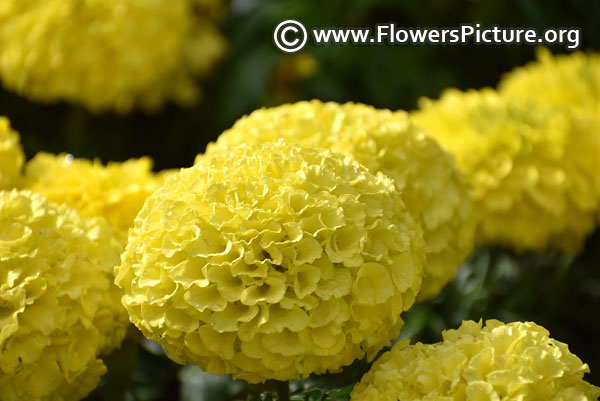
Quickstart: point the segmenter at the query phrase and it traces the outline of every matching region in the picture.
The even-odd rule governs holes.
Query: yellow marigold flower
[[[171,177],[175,175],[179,172],[179,169],[166,169],[168,170],[163,170],[158,172],[155,177],[156,183],[157,188],[161,186]]]
[[[152,111],[170,99],[184,103],[195,100],[199,92],[193,77],[205,74],[224,51],[224,41],[209,15],[199,12],[200,8],[194,0],[127,0],[116,2],[112,0],[81,1],[75,0],[3,0],[0,4],[0,76],[5,87],[36,100],[47,101],[65,100],[82,103],[94,111],[110,109],[125,113],[137,105]]]
[[[366,354],[371,357],[396,337],[403,323],[399,313],[410,308],[420,287],[425,248],[420,228],[410,216],[391,180],[382,174],[374,175],[350,158],[330,151],[292,146],[282,143],[243,145],[201,160],[195,166],[182,170],[148,198],[136,220],[115,281],[126,292],[123,300],[132,321],[147,337],[162,344],[171,358],[178,363],[193,363],[212,373],[226,374],[254,383],[271,379],[286,380],[339,369]]]
[[[113,267],[119,260],[119,248],[110,228],[102,218],[86,219],[69,207],[51,204],[41,195],[26,191],[0,191],[0,302],[2,309],[0,316],[0,399],[4,401],[27,401],[46,400],[65,401],[82,399],[95,387],[106,368],[98,355],[116,348],[124,336],[128,322],[126,313],[120,304],[121,293],[113,283]]]
[[[25,173],[26,187],[45,196],[52,202],[71,205],[86,217],[101,216],[108,221],[121,243],[126,243],[128,231],[147,197],[163,183],[164,179],[161,175],[156,176],[151,172],[152,162],[150,158],[131,159],[122,163],[111,162],[105,166],[98,160],[79,159],[67,154],[55,155],[41,152],[26,164]]]
[[[18,133],[11,129],[9,121],[7,118],[0,116],[0,190],[5,189],[11,189],[16,187],[20,183],[22,172],[22,168],[24,161],[24,154],[20,145],[20,141]]]
[[[549,103],[565,106],[576,112],[591,114],[600,120],[600,54],[576,52],[566,55],[553,56],[547,48],[538,48],[537,53],[537,62],[533,62],[523,67],[519,67],[510,72],[500,81],[499,88],[500,92],[514,97],[526,99],[533,101]],[[600,222],[600,203],[597,209]],[[596,133],[600,135],[600,130]],[[596,189],[600,192],[600,188]]]
[[[479,91],[460,92],[456,90],[447,90],[438,101],[422,100],[420,111],[415,112],[414,119],[453,153],[472,185],[472,198],[478,224],[478,240],[483,243],[495,243],[521,250],[536,250],[557,249],[574,253],[581,247],[586,235],[594,229],[594,217],[600,201],[600,137],[596,134],[600,128],[597,120],[580,114],[575,115],[565,108],[503,96],[490,89]]]
[[[577,52],[567,55],[553,56],[547,48],[540,48],[537,52],[538,61],[515,69],[506,75],[499,84],[500,92],[515,97],[567,106],[568,107],[595,113],[600,118],[600,55]]]
[[[455,401],[459,400],[488,401],[596,401],[600,395],[600,389],[583,380],[584,373],[589,372],[589,367],[568,350],[568,346],[549,337],[549,331],[531,322],[505,324],[496,320],[488,320],[483,328],[481,322],[464,321],[459,329],[444,331],[442,342],[431,345],[417,344],[409,345],[408,339],[399,342],[391,350],[380,357],[351,393],[351,400],[364,401]]]
[[[403,194],[403,199],[412,216],[423,228],[425,241],[428,247],[428,256],[419,300],[432,298],[453,278],[457,269],[473,248],[474,227],[466,180],[457,167],[452,156],[438,145],[433,139],[411,123],[406,112],[399,111],[379,110],[367,105],[349,103],[341,105],[333,102],[324,103],[314,100],[255,111],[237,121],[233,127],[222,134],[216,143],[208,145],[207,154],[213,154],[235,144],[248,143],[274,142],[282,138],[290,143],[311,144],[336,151],[352,157],[374,173],[381,172],[392,178],[396,186]]]

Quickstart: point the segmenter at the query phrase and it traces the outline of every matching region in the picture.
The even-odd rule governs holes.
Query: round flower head
[[[504,401],[596,401],[600,395],[600,389],[583,380],[584,373],[589,372],[589,367],[568,350],[568,346],[549,337],[549,331],[531,322],[505,324],[496,320],[488,320],[483,328],[480,322],[464,321],[459,329],[444,331],[442,343],[427,345],[420,343],[408,346],[408,339],[402,341],[380,357],[351,393],[351,401],[443,401],[466,400]]]
[[[537,52],[538,61],[515,69],[506,75],[499,84],[499,89],[501,93],[518,98],[526,99],[535,102],[542,102],[565,106],[577,113],[588,113],[600,120],[600,55],[596,53],[589,53],[575,52],[568,55],[560,55],[554,56],[547,48],[539,48]],[[600,203],[597,215],[600,221]],[[600,129],[595,134],[600,135]]]
[[[201,2],[192,0],[127,0],[116,2],[112,0],[81,1],[75,0],[1,0],[0,12],[0,77],[6,87],[36,100],[47,101],[64,100],[82,103],[93,110],[114,110],[125,112],[138,105],[149,110],[157,109],[166,99],[186,103],[194,100],[198,93],[193,77],[206,73],[223,51],[224,43],[213,23],[213,19],[201,6]]]
[[[178,363],[193,363],[212,373],[226,374],[254,383],[271,379],[286,380],[339,369],[367,353],[370,358],[397,336],[402,324],[400,313],[412,305],[421,283],[422,265],[425,251],[420,228],[409,215],[391,180],[380,173],[376,176],[351,159],[329,151],[291,146],[283,143],[243,145],[201,160],[191,168],[182,170],[149,198],[135,221],[115,282],[125,290],[123,301],[133,323],[149,338],[163,345],[168,355]]]
[[[600,118],[600,55],[577,52],[567,55],[553,56],[547,48],[539,48],[537,54],[538,61],[515,69],[506,75],[499,84],[500,92],[512,96],[529,100],[557,104],[584,111],[595,113]]]
[[[0,190],[7,189],[11,189],[17,186],[21,178],[21,171],[24,161],[24,154],[21,148],[18,134],[10,128],[10,124],[7,118],[0,116]]]
[[[99,160],[90,161],[85,159],[79,159],[67,154],[54,155],[41,152],[27,163],[25,171],[26,187],[47,197],[51,202],[68,204],[76,209],[84,216],[103,216],[113,228],[118,239],[124,244],[127,239],[128,229],[133,225],[133,221],[146,199],[164,180],[161,175],[154,175],[151,170],[152,162],[150,158],[131,159],[122,163],[109,163],[104,167]]]
[[[575,253],[581,246],[586,236],[594,227],[594,217],[600,201],[600,136],[595,134],[600,128],[597,120],[580,115],[576,117],[566,108],[529,102],[499,95],[492,90],[485,89],[481,91],[460,92],[456,90],[446,91],[439,101],[421,101],[421,110],[414,113],[415,121],[424,127],[455,155],[472,186],[471,193],[478,225],[478,241],[485,243],[495,243],[521,250],[536,250],[557,249]]]
[[[237,121],[233,127],[223,133],[215,144],[210,144],[206,154],[222,152],[230,146],[243,143],[275,142],[281,138],[290,143],[310,144],[340,152],[353,158],[365,166],[373,173],[381,172],[393,179],[395,185],[402,195],[408,210],[423,229],[428,251],[420,300],[433,297],[454,277],[456,270],[472,249],[474,229],[466,180],[455,164],[453,157],[445,151],[429,136],[410,122],[407,113],[400,111],[379,110],[367,105],[349,103],[342,105],[332,102],[324,103],[315,100],[256,111]]]
[[[82,399],[95,387],[106,368],[98,355],[117,347],[124,336],[127,325],[127,315],[120,303],[120,292],[112,281],[114,265],[118,263],[119,248],[109,227],[103,219],[85,219],[70,207],[51,204],[41,195],[26,191],[0,191],[0,301],[2,305],[0,320],[0,400],[7,401],[55,400],[62,401]]]

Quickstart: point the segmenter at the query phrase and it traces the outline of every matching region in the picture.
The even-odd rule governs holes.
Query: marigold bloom
[[[190,0],[127,0],[116,2],[112,0],[81,1],[73,0],[3,0],[0,4],[0,76],[5,87],[36,100],[47,101],[64,100],[81,103],[95,111],[110,109],[125,113],[137,105],[152,111],[169,100],[185,103],[195,100],[199,93],[193,77],[204,75],[224,51],[224,41],[207,12],[202,11],[201,2]]]
[[[391,180],[382,174],[374,175],[351,159],[330,151],[291,146],[283,143],[243,145],[201,160],[193,167],[182,170],[148,198],[135,222],[115,282],[125,290],[123,301],[133,323],[149,338],[162,344],[170,357],[178,363],[193,363],[212,373],[226,374],[254,383],[271,379],[286,380],[339,369],[367,353],[370,358],[396,337],[403,323],[399,314],[412,305],[420,286],[425,249],[420,228],[410,216]]]
[[[126,243],[128,231],[147,197],[163,183],[164,179],[161,174],[155,175],[151,172],[152,162],[150,158],[131,159],[122,163],[111,162],[105,166],[98,160],[91,161],[72,157],[72,155],[64,154],[55,155],[41,152],[26,164],[25,173],[26,187],[45,196],[52,202],[71,205],[85,216],[102,216],[108,221],[121,243]]]
[[[478,240],[483,243],[494,243],[512,247],[517,250],[538,250],[557,249],[575,253],[581,246],[587,234],[594,229],[594,216],[600,202],[600,137],[597,133],[600,128],[597,119],[573,114],[565,107],[548,105],[503,96],[490,89],[479,91],[460,92],[456,90],[447,90],[438,102],[425,99],[421,102],[421,110],[414,113],[414,119],[453,153],[472,185],[472,200],[479,225]]]
[[[117,347],[124,336],[128,322],[126,313],[119,302],[121,293],[113,283],[113,267],[119,260],[119,248],[108,225],[102,218],[84,219],[70,207],[50,204],[42,195],[26,191],[0,191],[0,300],[2,307],[0,318],[0,400],[7,401],[54,400],[62,401],[82,399],[95,387],[106,368],[98,355]]]
[[[595,113],[600,118],[600,55],[577,52],[567,55],[553,56],[547,48],[540,48],[537,52],[538,60],[523,67],[519,67],[504,76],[499,85],[499,89],[501,93],[516,97],[530,100],[563,105],[571,108]]]
[[[584,373],[589,372],[589,367],[568,350],[568,346],[549,337],[549,331],[531,322],[505,324],[496,320],[488,320],[483,328],[481,322],[464,321],[459,329],[444,331],[442,342],[431,345],[417,344],[409,345],[408,339],[399,342],[391,350],[380,357],[351,393],[351,400],[370,401],[456,401],[460,400],[511,401],[596,401],[600,395],[600,389],[583,380]]]
[[[19,185],[22,173],[22,168],[24,161],[24,154],[20,145],[20,141],[18,133],[11,129],[10,124],[8,119],[0,116],[0,190],[14,188]]]
[[[566,55],[553,56],[547,48],[538,48],[537,53],[537,61],[515,69],[504,76],[499,85],[499,91],[503,94],[536,102],[550,103],[564,106],[578,113],[589,113],[600,120],[600,54],[576,52]],[[600,203],[597,209],[600,222]],[[600,129],[595,133],[600,136]],[[600,187],[596,190],[600,192]],[[600,158],[600,154],[596,156]]]
[[[451,155],[440,147],[433,139],[411,123],[406,112],[399,111],[379,110],[367,105],[347,103],[342,105],[332,102],[324,103],[314,100],[255,111],[237,121],[233,127],[222,134],[215,144],[209,144],[206,154],[213,154],[233,145],[244,143],[274,142],[281,139],[291,143],[310,144],[337,151],[352,157],[374,173],[381,172],[392,178],[398,190],[402,192],[404,202],[415,220],[422,226],[429,251],[419,300],[433,297],[454,277],[456,270],[473,248],[474,225],[466,181]]]

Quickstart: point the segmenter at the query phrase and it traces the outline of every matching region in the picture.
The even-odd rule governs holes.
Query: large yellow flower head
[[[182,170],[149,198],[137,218],[117,273],[116,283],[126,291],[123,300],[132,321],[147,337],[163,345],[168,355],[178,363],[193,363],[212,373],[226,374],[254,383],[271,379],[286,380],[339,369],[366,355],[372,357],[397,336],[403,323],[399,314],[412,306],[420,286],[425,249],[420,228],[410,216],[391,180],[382,174],[374,175],[350,158],[327,150],[296,147],[282,143],[243,145],[201,160],[193,167]]]
[[[24,161],[24,154],[20,145],[20,141],[18,133],[11,129],[10,124],[8,119],[0,116],[0,190],[14,188],[20,183],[22,172],[22,168]]]
[[[195,100],[198,90],[193,77],[205,74],[224,50],[224,42],[213,22],[212,18],[199,1],[189,0],[126,0],[116,2],[112,0],[81,1],[77,0],[3,0],[0,5],[0,77],[5,87],[36,100],[47,101],[64,100],[82,103],[93,110],[116,110],[124,113],[138,105],[151,111],[169,100],[185,103]]]
[[[523,67],[518,67],[506,75],[499,84],[500,92],[516,97],[537,101],[563,105],[580,110],[594,113],[600,118],[600,55],[577,52],[567,55],[554,56],[545,48],[539,48],[537,54],[538,60]]]
[[[43,196],[27,191],[0,191],[0,300],[2,307],[0,318],[0,399],[4,401],[26,401],[49,400],[62,401],[82,399],[95,387],[106,368],[98,355],[117,347],[124,336],[127,325],[127,314],[119,302],[121,293],[113,283],[113,268],[119,259],[119,248],[109,227],[102,218],[86,219],[69,207],[50,204]]]
[[[103,216],[108,222],[123,245],[127,239],[128,230],[133,225],[133,221],[148,196],[161,185],[164,180],[160,175],[154,175],[151,170],[152,162],[150,158],[131,159],[122,163],[112,162],[104,166],[100,161],[75,158],[67,154],[55,155],[41,152],[26,164],[25,181],[27,188],[44,195],[52,202],[71,205],[85,216]]]
[[[539,48],[537,52],[537,61],[515,69],[504,76],[499,85],[499,92],[518,98],[526,99],[536,102],[542,102],[565,106],[577,113],[589,113],[600,120],[600,54],[576,52],[568,55],[560,55],[554,56],[547,48]],[[598,216],[600,219],[600,203],[598,209]],[[600,130],[596,130],[596,135],[600,135]],[[600,158],[600,154],[596,157]]]
[[[239,119],[233,127],[222,134],[215,144],[210,144],[206,154],[221,152],[230,146],[243,143],[275,142],[281,138],[290,143],[310,144],[333,150],[350,156],[365,166],[373,173],[381,172],[392,178],[413,218],[423,227],[428,254],[420,300],[433,297],[454,277],[456,270],[472,249],[474,228],[466,180],[457,167],[452,156],[441,148],[433,139],[411,123],[406,112],[399,111],[379,110],[367,105],[349,103],[341,105],[333,102],[324,103],[315,100],[254,111],[251,115]]]
[[[549,337],[549,331],[531,322],[505,324],[496,320],[488,320],[483,328],[481,322],[464,321],[459,329],[444,331],[443,342],[431,345],[418,344],[408,346],[408,338],[395,345],[392,350],[382,355],[354,389],[351,395],[352,401],[467,401],[597,401],[600,394],[600,389],[583,380],[584,373],[589,372],[589,367],[568,350],[568,346]]]
[[[596,132],[600,128],[596,119],[573,114],[563,107],[529,102],[500,95],[493,90],[485,89],[481,91],[460,92],[456,90],[446,91],[439,101],[422,100],[420,111],[415,112],[414,119],[453,153],[470,181],[475,212],[478,222],[478,240],[483,243],[494,243],[512,247],[517,250],[536,250],[557,249],[569,252],[576,252],[595,225],[594,216],[600,202],[600,139]]]

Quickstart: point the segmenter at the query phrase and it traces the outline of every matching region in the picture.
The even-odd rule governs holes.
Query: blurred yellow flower
[[[3,0],[0,4],[0,76],[5,87],[36,100],[45,101],[65,100],[82,103],[93,111],[112,110],[127,112],[138,106],[151,111],[157,109],[166,101],[171,100],[182,103],[190,103],[198,97],[198,88],[193,78],[206,74],[224,51],[224,40],[215,26],[210,13],[204,11],[203,2],[188,0],[128,0],[116,2],[112,0],[81,1],[75,0]]]
[[[113,268],[119,259],[119,248],[110,228],[102,218],[86,219],[69,207],[52,205],[42,196],[31,191],[0,191],[0,302],[2,306],[0,317],[0,399],[4,401],[31,401],[38,400],[75,401],[84,398],[98,383],[106,368],[98,356],[119,346],[128,324],[127,314],[120,303],[121,293],[113,283]]]
[[[0,190],[7,189],[11,189],[16,187],[20,184],[22,173],[22,168],[24,161],[24,154],[20,144],[20,139],[18,133],[11,129],[9,121],[7,118],[0,116]]]
[[[576,52],[566,55],[553,56],[547,48],[538,48],[537,53],[537,62],[533,62],[523,67],[519,67],[504,76],[499,85],[499,91],[504,94],[518,98],[526,99],[536,102],[550,103],[565,106],[577,113],[589,113],[600,120],[600,54]],[[598,217],[600,221],[600,203],[598,209]],[[600,130],[597,130],[596,134],[600,136]],[[596,156],[600,159],[600,153]]]
[[[297,98],[300,85],[306,80],[316,75],[320,67],[319,62],[309,52],[301,52],[297,53],[285,53],[280,56],[279,64],[271,72],[268,79],[269,93],[271,97],[268,101],[277,104],[284,103]]]
[[[315,100],[255,111],[237,121],[233,127],[222,134],[215,144],[209,144],[207,154],[211,155],[226,150],[229,146],[245,143],[260,143],[277,141],[281,138],[291,143],[318,145],[350,156],[365,166],[373,173],[381,172],[392,178],[413,218],[422,226],[428,250],[422,289],[419,295],[420,300],[433,297],[453,278],[456,270],[473,248],[474,225],[466,180],[457,167],[453,157],[439,146],[433,139],[411,123],[407,113],[400,111],[379,110],[367,105],[348,103],[342,105],[332,102],[324,103]]]
[[[244,145],[204,158],[191,168],[182,170],[149,198],[137,218],[117,273],[116,283],[126,291],[123,300],[132,321],[148,338],[162,344],[170,357],[178,363],[193,363],[214,374],[229,374],[253,383],[270,379],[286,380],[315,373],[334,372],[367,354],[371,358],[397,335],[403,323],[399,313],[410,308],[420,287],[425,249],[420,228],[410,216],[391,180],[382,174],[374,175],[350,158],[327,150],[297,147],[282,143]]]
[[[128,231],[147,197],[166,180],[161,174],[155,175],[151,172],[152,162],[150,158],[131,159],[122,163],[112,162],[105,166],[98,160],[79,159],[67,154],[56,155],[40,152],[25,165],[25,182],[26,188],[45,195],[51,202],[70,205],[86,217],[101,216],[105,218],[114,230],[117,237],[123,245],[126,244]]]
[[[594,113],[600,118],[600,55],[577,52],[566,55],[553,56],[547,48],[539,48],[537,52],[538,60],[523,67],[519,67],[504,76],[499,85],[499,89],[501,93],[520,98],[536,101],[563,105],[571,108]]]
[[[584,373],[589,372],[589,367],[568,350],[567,345],[551,338],[547,330],[531,322],[505,324],[496,320],[488,320],[484,329],[481,322],[464,321],[459,329],[444,331],[443,342],[431,345],[417,344],[409,345],[408,339],[399,342],[391,350],[380,357],[351,393],[351,401],[454,401],[458,400],[487,401],[596,401],[600,395],[600,389],[583,380]]]
[[[579,250],[587,234],[594,229],[596,212],[600,203],[600,141],[598,120],[581,114],[574,114],[567,108],[502,96],[490,89],[478,91],[461,92],[457,90],[447,90],[438,101],[422,99],[421,110],[414,113],[414,120],[426,129],[455,155],[472,186],[471,193],[478,225],[478,241],[512,247],[517,250],[541,250],[556,249],[573,253]]]

